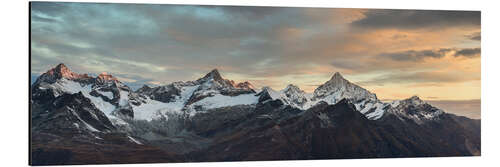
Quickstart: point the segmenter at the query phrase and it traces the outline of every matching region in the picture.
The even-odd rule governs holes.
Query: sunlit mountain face
[[[481,28],[479,11],[308,8],[220,6],[32,2],[30,6],[30,38],[32,127],[34,164],[65,164],[167,162],[349,158],[455,156],[480,155]],[[134,158],[129,158],[128,152],[135,152]],[[95,154],[97,148],[106,150]]]

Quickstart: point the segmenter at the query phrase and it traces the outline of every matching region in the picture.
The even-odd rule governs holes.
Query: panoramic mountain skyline
[[[291,84],[282,90],[274,90],[268,86],[257,90],[247,81],[239,83],[223,77],[216,68],[195,80],[175,82],[167,85],[154,87],[144,86],[134,91],[111,74],[102,73],[95,77],[74,72],[62,63],[40,75],[31,87],[32,155],[31,164],[41,165],[56,164],[91,164],[114,163],[177,162],[306,159],[426,157],[433,156],[481,156],[480,124],[481,120],[456,115],[437,107],[415,96],[390,102],[380,101],[375,94],[349,81],[337,72],[326,82],[315,89],[313,93],[306,93],[298,87]],[[95,148],[102,150],[96,153]]]
[[[212,69],[216,68],[223,72],[224,77],[233,79],[237,82],[249,81],[258,88],[268,86],[279,91],[292,83],[307,92],[311,92],[330,78],[337,71],[351,81],[377,94],[379,99],[402,99],[416,95],[426,100],[462,102],[472,101],[480,105],[481,75],[480,65],[481,39],[480,12],[472,11],[393,10],[377,9],[297,8],[262,7],[204,6],[70,3],[56,3],[34,2],[31,6],[31,71],[33,76],[37,76],[59,63],[64,62],[76,72],[96,74],[106,71],[132,87],[147,84],[163,85],[176,81],[192,80]],[[455,103],[439,103],[453,107]],[[481,109],[476,107],[476,114]]]

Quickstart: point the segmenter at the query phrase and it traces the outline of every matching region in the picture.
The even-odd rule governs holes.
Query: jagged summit
[[[407,103],[410,103],[416,105],[424,104],[426,103],[417,96],[415,95],[411,97],[404,100],[403,101]]]
[[[64,64],[62,62],[55,67],[42,74],[37,80],[35,83],[35,85],[43,82],[52,83],[59,79],[65,78],[68,79],[72,80],[75,79],[85,79],[92,78],[85,74],[79,74],[72,71]]]
[[[105,72],[103,72],[96,77],[97,82],[103,83],[109,81],[114,81],[118,82],[118,79],[117,78],[112,76],[112,75]]]
[[[284,90],[283,88],[283,92],[291,92],[303,94],[306,93],[297,86],[292,84],[289,84]]]
[[[255,88],[250,82],[246,81],[244,82],[242,82],[235,85],[236,88],[245,89],[255,89]]]
[[[341,98],[350,98],[359,99],[363,98],[376,99],[376,95],[361,87],[357,85],[352,83],[344,78],[339,72],[336,72],[329,81],[325,82],[324,84],[319,86],[314,92],[315,97],[319,98],[327,96],[332,94],[336,94]]]
[[[224,80],[220,74],[218,70],[218,68],[217,70],[216,68],[212,70],[203,77],[197,80],[201,80],[205,81],[213,79],[213,80],[220,81]]]
[[[78,74],[70,70],[67,66],[62,63],[60,63],[60,64],[53,68],[47,72],[45,73],[50,74],[56,76],[57,78],[61,78],[62,77],[70,79],[79,78],[83,76],[83,75]]]
[[[199,88],[204,89],[237,89],[252,90],[255,88],[254,87],[251,83],[247,81],[240,83],[236,83],[232,80],[224,79],[221,75],[218,69],[213,69],[203,77],[198,79],[192,83],[203,85]]]

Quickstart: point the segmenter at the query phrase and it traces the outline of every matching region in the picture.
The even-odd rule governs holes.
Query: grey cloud
[[[460,49],[454,48],[440,48],[442,49],[428,50],[418,50],[420,51],[411,50],[400,52],[386,53],[382,53],[377,56],[382,57],[384,57],[389,58],[393,60],[400,61],[421,61],[425,59],[426,58],[440,58],[444,57],[447,53],[451,53],[453,51],[453,56],[458,57],[466,57],[471,58],[479,56],[481,51],[481,48],[464,48]]]
[[[480,56],[481,50],[481,48],[466,48],[468,49],[463,49],[456,51],[456,52],[454,56],[459,57],[459,56],[468,57],[476,57]]]
[[[477,41],[481,41],[481,32],[475,32],[477,33],[468,34],[470,35],[466,35],[464,36],[468,38],[468,39]]]
[[[394,60],[401,61],[420,61],[427,57],[436,58],[440,58],[444,56],[444,53],[448,51],[447,49],[441,49],[437,50],[423,50],[419,51],[411,50],[402,52],[390,53],[383,53],[378,56],[384,57],[388,57]]]
[[[425,28],[440,27],[452,27],[459,26],[480,27],[481,21],[481,13],[478,11],[455,11],[433,10],[391,10],[373,9],[365,13],[366,17],[362,19],[353,22],[352,25],[356,27],[369,29],[372,28],[390,28],[413,29]]]

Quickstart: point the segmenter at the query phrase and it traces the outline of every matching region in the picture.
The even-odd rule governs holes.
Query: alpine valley
[[[135,91],[111,75],[104,72],[96,77],[73,72],[62,63],[42,74],[31,86],[30,108],[31,112],[31,149],[30,164],[35,165],[145,163],[229,161],[330,159],[361,158],[430,157],[455,156],[476,156],[481,154],[481,142],[480,121],[448,113],[427,103],[416,96],[391,102],[383,102],[373,93],[347,80],[339,73],[335,73],[330,80],[316,88],[313,93],[307,93],[294,85],[289,85],[282,90],[274,90],[269,87],[257,89],[249,82],[236,83],[232,80],[224,79],[216,68],[195,81],[181,81],[161,86],[151,87],[146,85]]]

